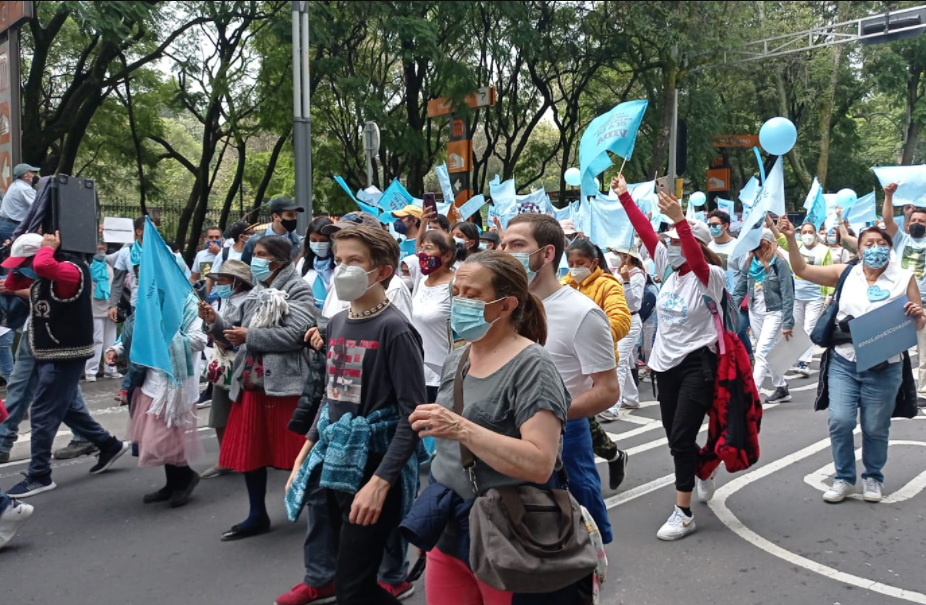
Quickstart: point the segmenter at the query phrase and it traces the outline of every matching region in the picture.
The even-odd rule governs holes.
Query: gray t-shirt
[[[520,438],[520,426],[541,410],[549,410],[565,424],[571,399],[549,354],[541,345],[531,344],[499,370],[484,379],[465,375],[463,392],[464,404],[463,417],[494,432],[511,437]],[[436,455],[432,464],[432,472],[436,480],[454,491],[465,500],[473,500],[474,496],[468,474],[462,467],[459,442],[437,438],[436,443]],[[452,352],[445,361],[436,403],[452,410],[455,374],[464,348]],[[525,484],[523,480],[504,476],[477,458],[475,469],[478,487],[481,493],[500,486]],[[556,469],[562,468],[562,438],[560,438]]]

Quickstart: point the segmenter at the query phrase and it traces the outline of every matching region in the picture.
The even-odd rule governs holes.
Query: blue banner
[[[849,326],[857,358],[857,371],[862,372],[892,358],[917,345],[916,327],[914,319],[906,315],[904,307],[909,300],[904,296],[850,321]]]
[[[441,190],[445,204],[450,204],[454,202],[455,198],[451,184],[451,180],[445,163],[435,168]]]
[[[621,103],[608,112],[594,119],[582,135],[579,151],[580,169],[582,176],[582,196],[596,195],[598,192],[593,180],[613,164],[608,152],[618,155],[627,160],[631,159],[638,131],[648,104],[646,99]]]
[[[171,251],[164,242],[150,218],[146,217],[138,283],[138,299],[135,313],[134,336],[129,358],[135,364],[163,371],[175,382],[169,349],[172,341],[182,325],[185,304],[192,287],[178,265]]]
[[[808,212],[805,219],[805,222],[813,224],[815,229],[819,231],[820,228],[826,219],[827,202],[823,194],[822,188],[817,178],[815,178],[805,201],[804,207]]]
[[[549,196],[546,194],[545,190],[542,186],[540,189],[529,194],[516,196],[518,214],[525,213],[548,214],[552,214],[553,207],[549,200]]]
[[[876,167],[872,168],[882,187],[895,183],[899,186],[893,198],[893,206],[899,206],[912,205],[920,207],[926,207],[926,165],[917,165],[915,166],[902,166]]]
[[[716,201],[718,209],[730,215],[731,219],[735,216],[735,205],[734,201],[721,198],[717,198]]]
[[[379,203],[384,212],[391,212],[399,210],[408,205],[413,205],[415,200],[396,178],[383,193]]]
[[[513,178],[501,183],[500,177],[497,174],[494,179],[489,182],[490,196],[496,211],[500,217],[506,217],[513,216],[516,211],[517,202],[515,184]]]
[[[600,196],[587,203],[591,215],[590,220],[591,230],[585,232],[591,241],[603,250],[608,248],[623,249],[632,247],[634,232],[633,227],[620,201]]]
[[[471,216],[477,212],[487,203],[484,195],[480,194],[475,196],[458,208],[463,221],[468,220]]]
[[[766,217],[769,212],[775,212],[779,205],[784,205],[784,178],[781,158],[779,158],[769,175],[754,204],[744,218],[739,237],[732,253],[728,258],[732,260],[748,254],[759,246]],[[783,210],[775,214],[783,214]]]
[[[758,194],[759,188],[759,183],[755,177],[750,178],[750,179],[739,193],[739,199],[743,205],[745,211],[752,207]]]
[[[361,211],[371,214],[375,217],[380,217],[380,210],[373,206],[366,204],[358,199],[351,191],[342,177],[335,175],[333,178],[358,206]]]

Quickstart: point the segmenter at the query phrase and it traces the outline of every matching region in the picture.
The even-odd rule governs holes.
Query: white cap
[[[695,219],[690,219],[687,221],[691,229],[693,234],[697,240],[706,245],[708,245],[712,240],[708,226],[704,223]],[[677,229],[672,229],[666,233],[666,236],[672,239],[679,239]]]
[[[776,241],[773,233],[770,229],[764,228],[763,230],[761,239],[770,243],[775,243]]]
[[[20,236],[12,243],[10,257],[3,262],[3,267],[8,268],[15,268],[21,265],[23,261],[36,255],[41,248],[44,240],[43,236],[39,234],[29,233]]]

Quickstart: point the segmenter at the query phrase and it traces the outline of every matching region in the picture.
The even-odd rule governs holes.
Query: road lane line
[[[902,487],[882,499],[881,504],[896,504],[911,499],[926,488],[926,470]],[[825,492],[829,489],[828,481],[835,475],[835,464],[831,463],[816,471],[804,476],[804,482],[818,491]],[[889,446],[919,446],[926,447],[926,442],[917,441],[889,440]],[[847,496],[852,499],[863,501],[863,494],[857,493]],[[856,462],[862,459],[862,451],[859,447],[856,451]]]

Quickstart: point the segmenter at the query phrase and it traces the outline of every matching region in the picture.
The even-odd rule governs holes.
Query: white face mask
[[[591,276],[592,272],[590,269],[583,267],[570,268],[570,273],[574,280],[579,284],[583,283],[587,279]]]
[[[682,251],[682,247],[670,245],[667,248],[668,263],[674,268],[678,268],[685,264],[686,260]]]
[[[804,234],[800,237],[804,246],[809,248],[815,245],[817,241],[816,235],[812,234]]]
[[[351,302],[356,300],[363,296],[365,292],[376,284],[370,285],[368,275],[376,272],[379,270],[364,271],[362,267],[343,265],[337,267],[332,279],[339,299],[346,302]]]

